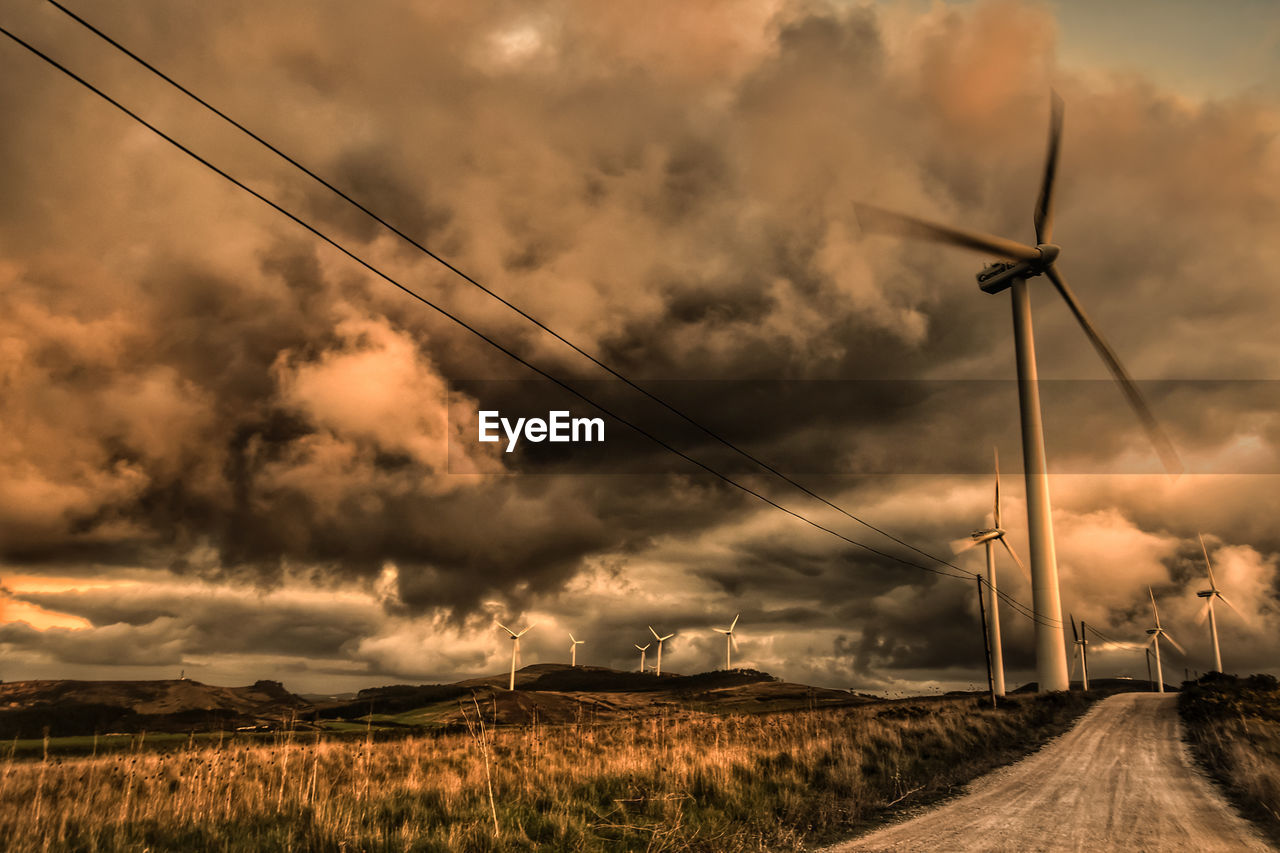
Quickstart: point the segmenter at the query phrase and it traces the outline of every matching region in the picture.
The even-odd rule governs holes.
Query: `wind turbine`
[[[998,608],[998,597],[993,542],[999,541],[1022,571],[1029,576],[1025,566],[1005,538],[1006,532],[1001,526],[1000,482],[997,449],[995,457],[995,485],[992,529],[974,531],[970,536],[953,542],[951,547],[956,554],[966,551],[980,544],[985,544],[987,571],[987,585],[988,605],[987,609],[988,631],[991,643],[993,689],[996,696],[1005,696],[1005,685]]]
[[[1154,653],[1156,668],[1157,691],[1161,693],[1165,692],[1162,672],[1159,639],[1162,636],[1167,640],[1177,649],[1185,655],[1185,651],[1161,626],[1153,592],[1149,586],[1149,594],[1151,599],[1155,621],[1155,627],[1146,631],[1151,638],[1149,642]]]
[[[1073,634],[1074,650],[1071,671],[1073,675],[1076,661],[1080,661],[1082,676],[1082,688],[1086,693],[1089,689],[1087,667],[1087,638],[1085,634],[1085,624],[1081,621],[1078,633],[1074,619],[1069,613]]]
[[[731,651],[736,648],[736,640],[734,636],[734,629],[741,614],[737,614],[728,629],[716,628],[712,630],[726,635],[726,670],[731,670]]]
[[[675,634],[670,634],[663,636],[659,635],[650,624],[649,629],[656,640],[658,644],[657,651],[657,660],[655,670],[657,676],[661,676],[661,669],[663,645],[664,641],[671,638]]]
[[[640,651],[640,665],[639,669],[642,674],[645,670],[645,659],[647,650],[651,644],[647,644],[643,647],[637,644],[634,644],[636,649]]]
[[[1039,691],[1067,690],[1069,682],[1061,620],[1062,612],[1053,532],[1030,300],[1026,280],[1045,274],[1059,293],[1133,408],[1169,474],[1181,474],[1182,466],[1173,447],[1119,359],[1091,321],[1056,265],[1061,248],[1052,242],[1053,194],[1062,127],[1063,103],[1054,92],[1051,102],[1049,145],[1042,181],[1033,217],[1036,246],[970,230],[943,225],[864,204],[854,205],[862,228],[953,245],[1006,260],[986,266],[977,276],[980,289],[990,294],[1011,291],[1028,522],[1029,550],[1036,629],[1036,652]]]
[[[576,646],[585,642],[586,641],[576,640],[570,632],[569,637],[571,641],[571,666],[576,668]]]
[[[508,633],[513,643],[512,648],[511,668],[510,673],[509,690],[514,691],[515,681],[515,676],[519,647],[519,639],[532,628],[536,623],[531,624],[519,632],[515,632],[500,623],[495,623]]]
[[[1215,666],[1216,671],[1222,672],[1222,666],[1214,605],[1214,598],[1220,599],[1239,614],[1238,610],[1229,600],[1225,599],[1217,587],[1202,533],[1199,536],[1205,558],[1210,585],[1209,589],[1198,592],[1197,596],[1205,599],[1205,603],[1196,620],[1202,624],[1207,615],[1209,623],[1214,654]]]

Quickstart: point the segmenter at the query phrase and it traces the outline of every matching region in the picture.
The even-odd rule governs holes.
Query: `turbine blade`
[[[963,553],[977,546],[979,542],[971,537],[966,537],[954,540],[949,544],[954,554],[958,554]]]
[[[730,627],[728,628],[731,633],[736,626],[736,625],[740,617],[740,614],[737,614],[732,622]]]
[[[1196,624],[1203,624],[1207,618],[1212,605],[1212,598],[1206,598],[1204,605],[1200,609],[1196,617]]]
[[[1051,241],[1053,226],[1053,194],[1060,144],[1063,120],[1064,104],[1057,91],[1051,92],[1049,141],[1044,173],[1034,215],[1034,221],[1037,243],[1047,243]]]
[[[1168,634],[1162,631],[1161,635],[1166,640],[1185,657],[1187,653],[1181,645]]]
[[[529,625],[521,631],[516,636],[517,638],[522,636],[538,624],[536,622]]]
[[[1055,265],[1050,265],[1044,270],[1066,303],[1095,349],[1120,387],[1127,401],[1137,416],[1167,472],[1172,476],[1179,476],[1184,469],[1176,450],[1150,409],[1141,393],[1110,346],[1090,320],[1076,297]]]
[[[993,517],[994,527],[998,529],[1001,528],[1001,504],[998,448],[994,448],[995,470],[995,492]]]
[[[1203,534],[1198,534],[1204,555],[1209,579],[1210,579],[1211,589],[1215,592],[1217,591],[1215,578],[1214,577],[1211,564],[1203,538]]]
[[[1014,241],[983,233],[939,224],[863,203],[855,203],[855,213],[864,231],[894,234],[903,237],[939,242],[977,251],[984,254],[1017,260],[1035,260],[1040,258],[1040,253],[1036,248]]]
[[[1079,646],[1076,646],[1072,656],[1072,660],[1069,672],[1069,681],[1073,678],[1079,658]]]
[[[649,626],[648,626],[651,633],[655,638],[659,638],[658,634],[651,625]]]
[[[504,625],[500,623],[494,623],[511,635],[512,639],[518,636],[514,631]]]
[[[729,634],[730,641],[733,651],[737,652],[739,648],[736,638],[733,634]]]
[[[1004,535],[998,538],[1002,544],[1027,580],[1031,582],[1032,578],[1028,568],[1020,559],[1007,540]]]
[[[1153,611],[1155,620],[1155,626],[1157,629],[1161,628],[1158,613],[1158,609],[1152,588],[1149,585],[1149,593],[1153,607]]]
[[[1250,624],[1249,618],[1233,604],[1220,593],[1215,591],[1216,597],[1233,610],[1246,624]]]
[[[662,642],[673,637],[675,635],[673,634],[669,634],[667,635],[656,638],[661,642]]]
[[[572,634],[573,633],[569,633],[569,637],[570,637],[572,643],[576,644],[581,641],[577,641]]]
[[[1079,644],[1079,636],[1076,625],[1073,615],[1069,614],[1069,618],[1071,625],[1073,633],[1073,639],[1075,643]]]
[[[712,630],[716,631],[716,632],[728,635],[732,632],[728,629],[713,628]]]

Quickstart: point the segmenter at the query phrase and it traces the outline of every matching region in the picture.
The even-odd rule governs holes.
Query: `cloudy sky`
[[[1009,541],[1027,553],[1008,299],[976,289],[981,255],[861,233],[851,205],[860,200],[1029,241],[1052,87],[1067,102],[1055,239],[1064,246],[1060,267],[1151,400],[1188,471],[1170,479],[1065,307],[1040,279],[1032,287],[1064,608],[1117,641],[1144,640],[1152,586],[1168,630],[1189,652],[1165,658],[1173,673],[1212,665],[1196,592],[1206,585],[1197,534],[1203,531],[1223,590],[1240,611],[1219,618],[1227,669],[1277,671],[1280,649],[1280,418],[1280,241],[1280,18],[1267,2],[876,2],[535,3],[129,2],[71,7],[564,339],[843,508],[920,551],[910,550],[752,466],[194,105],[45,2],[10,2],[0,23],[404,286],[678,450],[846,538],[807,525],[610,419],[604,446],[510,453],[476,440],[476,412],[600,414],[171,146],[13,42],[0,39],[0,395],[0,678],[191,677],[219,684],[278,678],[297,691],[328,692],[390,682],[451,680],[502,670],[510,647],[493,623],[539,623],[524,641],[524,662],[566,660],[572,630],[583,662],[627,667],[649,624],[676,635],[663,655],[669,670],[701,672],[723,660],[719,627],[741,612],[739,662],[797,681],[870,690],[924,690],[983,682],[975,584],[935,574],[981,570],[980,552],[952,557],[948,542],[990,522],[992,447],[1000,447]],[[1001,610],[1011,682],[1032,678],[1031,623],[1010,604]],[[1090,671],[1146,676],[1143,654],[1097,641]],[[1001,582],[1013,600],[1030,603],[1028,581],[1002,561]]]

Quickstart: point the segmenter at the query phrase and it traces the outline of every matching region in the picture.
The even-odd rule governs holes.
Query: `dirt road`
[[[1032,756],[972,783],[969,792],[926,814],[827,849],[827,853],[870,851],[1262,851],[1273,850],[1254,828],[1235,813],[1209,781],[1194,765],[1180,738],[1175,694],[1129,693],[1102,700],[1073,729]]]

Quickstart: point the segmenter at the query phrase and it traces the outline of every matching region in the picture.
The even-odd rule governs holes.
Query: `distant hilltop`
[[[487,721],[499,724],[619,719],[677,711],[699,713],[754,713],[859,704],[871,699],[846,692],[783,682],[766,673],[750,670],[715,671],[694,675],[653,675],[597,667],[539,664],[518,670],[515,691],[506,690],[507,673],[449,684],[393,685],[362,690],[354,696],[302,698],[275,681],[259,681],[247,687],[218,687],[187,679],[152,681],[32,681],[0,683],[0,739],[31,738],[82,735],[149,732],[270,731],[285,728],[344,730],[356,722],[378,728],[407,729],[462,725],[464,715],[482,707]]]
[[[313,712],[311,704],[286,690],[280,682],[263,680],[246,687],[218,687],[187,679],[149,681],[107,681],[41,680],[0,683],[0,738],[37,738],[47,731],[50,736],[120,733],[228,730],[285,725],[289,719]]]

